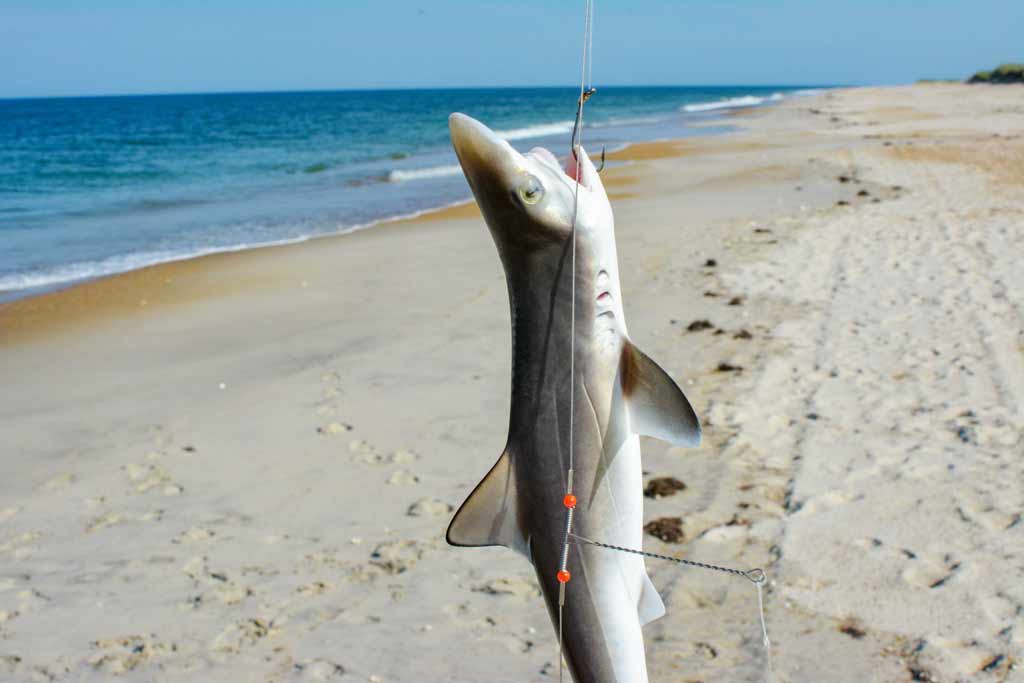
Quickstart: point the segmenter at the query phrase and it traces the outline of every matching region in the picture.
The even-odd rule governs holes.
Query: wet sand
[[[448,548],[442,538],[451,512],[493,463],[504,444],[508,405],[509,339],[506,289],[495,249],[473,205],[463,206],[338,237],[157,266],[0,307],[0,459],[0,680],[201,680],[541,681],[557,679],[556,645],[529,566],[509,550]],[[728,135],[634,146],[613,155],[606,179],[614,193],[624,301],[634,342],[680,381],[705,423],[705,444],[690,451],[644,440],[646,478],[675,477],[687,487],[646,503],[648,520],[679,518],[680,543],[645,537],[646,549],[739,567],[763,566],[772,577],[766,597],[775,673],[768,679],[752,587],[741,579],[648,562],[669,614],[645,629],[652,681],[1012,681],[1024,652],[1024,592],[1018,573],[1024,561],[1024,337],[1024,98],[1020,87],[934,86],[836,91],[746,113]]]

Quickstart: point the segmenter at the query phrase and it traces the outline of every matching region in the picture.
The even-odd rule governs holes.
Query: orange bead
[[[566,494],[563,499],[563,503],[566,508],[575,508],[577,503],[577,498],[572,494]]]
[[[571,575],[569,571],[565,570],[561,570],[555,575],[559,583],[565,584],[570,581]]]

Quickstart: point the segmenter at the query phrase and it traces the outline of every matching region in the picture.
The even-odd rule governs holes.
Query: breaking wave
[[[386,179],[390,182],[401,182],[457,175],[461,173],[461,169],[459,165],[444,165],[417,169],[397,170],[391,170]]]
[[[695,113],[728,109],[754,107],[759,106],[768,102],[776,102],[783,99],[782,93],[775,93],[768,97],[746,96],[726,99],[713,102],[698,103],[685,105],[679,109],[687,113]]]
[[[513,129],[495,131],[496,135],[506,140],[518,140],[555,135],[566,133],[571,133],[574,121],[566,121],[554,122]]]

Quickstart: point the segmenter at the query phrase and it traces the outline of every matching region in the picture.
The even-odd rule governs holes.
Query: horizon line
[[[357,92],[409,92],[479,90],[567,89],[579,89],[577,84],[566,85],[506,85],[414,86],[284,89],[251,90],[247,89],[233,90],[162,91],[95,94],[25,95],[0,96],[0,101],[44,100],[53,99],[88,99],[154,97],[229,95],[258,95]],[[749,83],[631,84],[620,84],[612,83],[600,87],[609,88],[808,88],[832,88],[865,87],[865,83],[818,84],[782,83],[761,84]]]

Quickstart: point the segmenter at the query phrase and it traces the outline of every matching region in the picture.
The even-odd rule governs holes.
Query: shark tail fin
[[[701,442],[701,429],[698,417],[680,388],[663,369],[627,340],[622,351],[619,369],[622,394],[627,402],[631,425],[633,432],[657,438],[679,446],[695,447]]]
[[[506,450],[488,473],[459,508],[449,526],[446,537],[448,543],[455,546],[476,547],[502,545],[529,555],[528,545],[519,528],[516,504],[516,490],[510,454]]]
[[[637,608],[639,619],[642,626],[663,616],[666,612],[666,607],[661,597],[650,578],[645,572],[643,575],[643,583],[640,596],[638,601]]]

